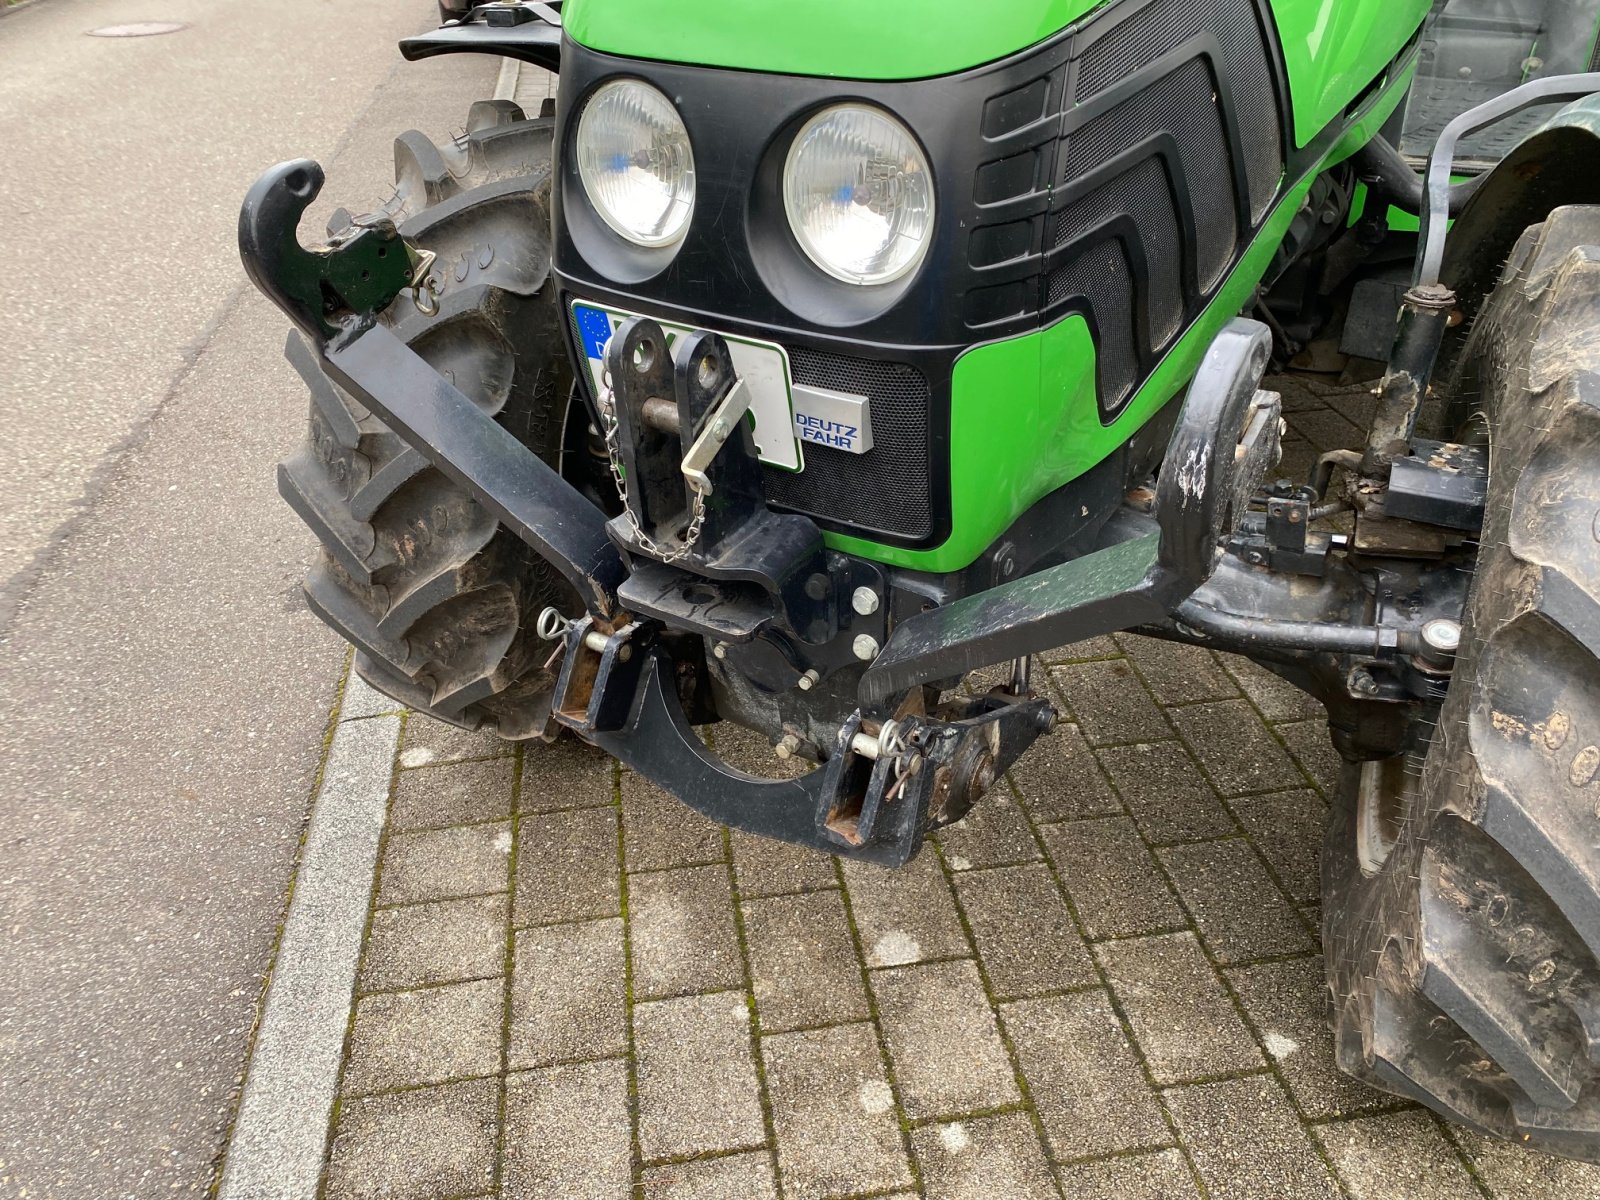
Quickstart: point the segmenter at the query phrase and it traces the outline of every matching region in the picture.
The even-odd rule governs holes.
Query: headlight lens
[[[640,246],[659,247],[677,244],[687,229],[694,206],[695,182],[693,154],[685,126],[670,101],[654,88],[635,80],[618,80],[603,85],[587,100],[579,119],[575,145],[580,177],[592,204],[607,224],[623,237]]]
[[[855,284],[881,284],[900,278],[916,267],[926,252],[934,222],[933,184],[926,158],[910,132],[894,118],[875,108],[851,104],[827,109],[806,123],[789,149],[783,183],[785,206],[793,231],[809,258],[831,276]]]

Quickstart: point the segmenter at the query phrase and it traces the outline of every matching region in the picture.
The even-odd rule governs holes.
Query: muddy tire
[[[1480,412],[1492,453],[1488,513],[1454,677],[1431,732],[1410,760],[1347,768],[1323,855],[1324,933],[1338,1062],[1348,1073],[1384,1089],[1416,1099],[1455,1121],[1550,1152],[1600,1162],[1600,586],[1600,207],[1561,209],[1524,234],[1465,346],[1453,390]]]
[[[311,347],[291,334],[286,355],[311,390],[310,423],[304,448],[279,466],[279,491],[318,535],[324,548],[303,589],[312,609],[357,649],[356,670],[372,686],[410,707],[467,728],[489,726],[510,739],[543,733],[554,679],[542,666],[548,650],[534,632],[537,615],[549,604],[569,614],[582,608],[563,579],[469,496],[325,376]],[[541,458],[559,467],[572,381],[549,270],[551,119],[528,120],[513,103],[489,101],[473,105],[466,135],[442,147],[413,131],[396,139],[396,193],[385,209],[410,241],[439,255],[432,275],[441,288],[438,313],[426,317],[404,293],[380,319]]]

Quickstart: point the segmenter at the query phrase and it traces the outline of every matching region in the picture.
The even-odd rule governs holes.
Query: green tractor
[[[376,214],[336,217],[325,244],[303,248],[295,229],[324,180],[314,161],[281,163],[254,185],[240,217],[241,252],[252,279],[295,323],[287,353],[312,392],[307,443],[280,468],[280,489],[324,545],[304,589],[313,609],[355,646],[359,675],[417,712],[512,739],[585,738],[718,822],[891,867],[915,856],[929,831],[961,818],[1057,718],[1029,677],[1032,654],[1120,630],[1248,655],[1324,703],[1345,774],[1322,859],[1327,978],[1338,1063],[1348,1072],[1467,1125],[1556,1153],[1600,1162],[1600,128],[1595,0],[927,0],[763,4],[748,0],[531,0],[479,5],[401,47],[407,57],[482,51],[558,72],[558,99],[539,113],[481,100],[453,143],[399,138],[395,197]],[[1364,444],[1324,455],[1302,479],[1279,479],[1281,404],[1266,371],[1370,361],[1376,408]],[[720,719],[755,729],[806,771],[763,779],[722,763],[695,730]]]

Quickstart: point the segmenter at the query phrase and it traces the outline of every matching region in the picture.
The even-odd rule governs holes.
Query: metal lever
[[[681,470],[691,488],[702,496],[709,496],[714,489],[706,470],[750,408],[749,394],[744,378],[738,377],[714,410],[709,414],[700,432],[683,456]]]

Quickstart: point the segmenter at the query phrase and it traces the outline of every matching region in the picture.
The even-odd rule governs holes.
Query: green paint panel
[[[1296,144],[1303,146],[1341,117],[1347,107],[1371,84],[1417,30],[1430,10],[1432,0],[1272,0],[1291,93]]]
[[[1263,228],[1197,321],[1180,337],[1116,420],[1107,427],[1097,419],[1094,342],[1082,317],[1070,316],[1041,331],[971,349],[957,360],[952,379],[952,537],[933,550],[913,551],[835,534],[825,535],[830,547],[893,565],[935,572],[958,570],[970,564],[1037,500],[1080,475],[1114,451],[1186,386],[1218,331],[1246,305],[1317,174],[1349,157],[1376,133],[1398,105],[1410,80],[1409,72],[1396,81],[1332,146],[1319,166],[1296,182],[1273,209]]]
[[[659,0],[567,0],[562,12],[564,31],[584,47],[623,56],[788,74],[879,80],[922,78],[961,71],[1008,56],[1057,33],[1108,0],[995,0],[975,5],[968,0],[700,0],[672,5]]]

